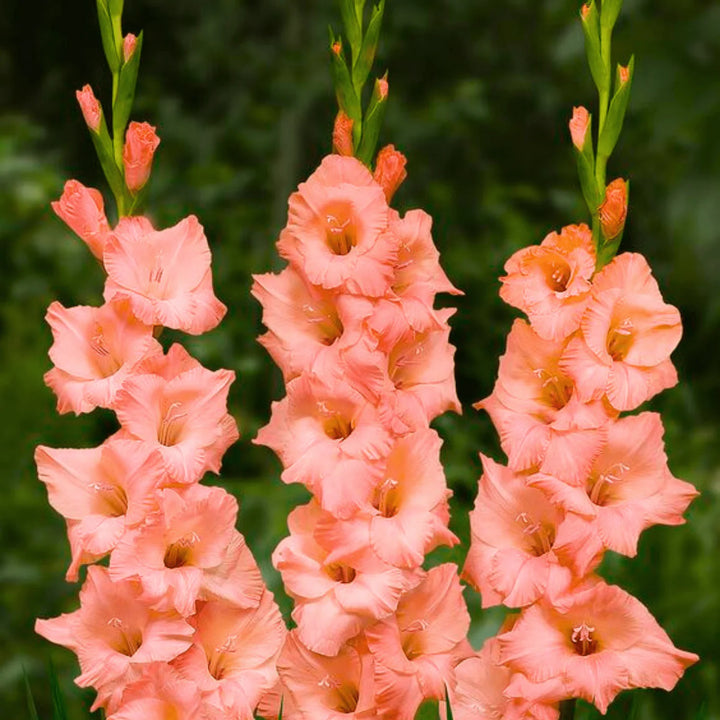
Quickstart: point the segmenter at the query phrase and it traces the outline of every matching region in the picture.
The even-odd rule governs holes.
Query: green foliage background
[[[421,206],[435,217],[434,235],[449,276],[465,293],[453,322],[458,388],[465,415],[443,417],[435,424],[446,440],[443,457],[454,496],[452,523],[464,546],[435,558],[462,561],[467,547],[467,513],[474,499],[479,450],[501,457],[492,425],[469,405],[490,392],[513,313],[496,296],[503,262],[515,249],[541,240],[548,231],[585,219],[566,125],[573,105],[595,102],[573,0],[440,1],[388,0],[378,68],[390,67],[391,98],[382,142],[394,142],[409,158],[409,178],[396,197],[401,210]],[[259,308],[249,295],[251,273],[280,268],[273,243],[285,220],[287,196],[328,151],[334,108],[326,51],[327,25],[340,17],[332,0],[242,2],[238,0],[126,0],[126,30],[146,33],[134,120],[149,120],[161,135],[148,212],[163,227],[193,211],[205,226],[215,258],[215,287],[230,310],[220,329],[184,343],[205,365],[237,371],[230,404],[243,436],[226,458],[220,482],[241,499],[240,523],[271,587],[280,592],[279,578],[269,563],[270,553],[285,531],[286,512],[304,498],[303,491],[280,484],[278,463],[270,451],[249,443],[268,418],[270,401],[282,396],[281,377],[254,338],[261,332]],[[623,247],[646,254],[668,301],[681,307],[686,337],[674,356],[682,382],[651,404],[664,414],[671,469],[702,490],[682,528],[655,527],[644,534],[637,559],[608,556],[602,572],[646,602],[678,645],[702,655],[672,694],[647,690],[623,694],[609,711],[609,718],[657,719],[720,718],[720,561],[718,557],[720,474],[720,292],[720,155],[716,118],[720,116],[720,5],[696,0],[627,0],[615,35],[618,60],[636,52],[637,69],[626,127],[608,172],[632,179],[632,205]],[[41,717],[49,717],[48,656],[57,664],[73,720],[84,717],[91,698],[72,686],[76,660],[33,634],[33,619],[74,610],[78,587],[63,582],[68,556],[62,520],[52,511],[33,467],[34,445],[93,446],[115,429],[113,415],[101,412],[79,418],[56,415],[52,394],[42,383],[51,337],[42,317],[49,302],[59,298],[65,305],[101,303],[102,274],[84,247],[53,215],[49,207],[69,177],[104,188],[73,93],[88,81],[106,104],[110,89],[91,1],[4,0],[0,21],[0,457],[0,697],[3,717],[27,718],[21,674],[27,668]],[[496,629],[503,612],[480,613],[476,593],[467,591],[475,619],[471,637],[476,647]],[[598,714],[584,705],[577,714],[588,719]],[[279,594],[286,615],[291,605]]]

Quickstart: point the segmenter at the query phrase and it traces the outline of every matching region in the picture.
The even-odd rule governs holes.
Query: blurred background
[[[464,542],[456,551],[437,552],[431,562],[465,559],[468,519],[479,472],[478,450],[502,458],[490,420],[470,405],[490,392],[513,313],[496,295],[503,262],[515,249],[540,242],[547,232],[585,219],[567,127],[573,104],[594,108],[595,94],[585,62],[576,0],[436,1],[388,0],[377,72],[390,68],[390,102],[381,143],[394,142],[408,157],[409,177],[394,200],[400,210],[421,206],[435,217],[434,236],[450,279],[465,291],[453,320],[458,389],[465,415],[442,417],[434,424],[446,440],[442,456],[454,494],[452,527]],[[163,228],[194,212],[204,225],[214,254],[215,289],[230,310],[221,327],[204,337],[182,340],[206,366],[237,371],[230,402],[243,436],[226,456],[220,482],[241,500],[239,525],[288,617],[290,607],[268,558],[285,531],[287,511],[305,498],[303,491],[279,483],[280,466],[270,450],[249,443],[269,415],[270,401],[282,397],[281,376],[255,339],[261,330],[259,306],[250,297],[251,274],[281,268],[273,243],[285,221],[288,195],[327,154],[335,107],[327,60],[327,25],[340,26],[334,0],[244,2],[240,0],[126,0],[124,31],[146,31],[134,119],[151,121],[162,139],[154,167],[148,214]],[[42,384],[52,337],[42,317],[54,298],[67,305],[100,303],[103,275],[83,244],[52,214],[49,205],[69,177],[106,190],[73,92],[89,81],[107,106],[110,87],[92,1],[4,0],[0,21],[0,440],[0,705],[3,718],[28,718],[22,681],[25,668],[42,718],[50,717],[48,658],[56,665],[72,720],[86,717],[92,697],[71,684],[77,670],[74,656],[33,634],[33,621],[75,609],[78,587],[63,581],[69,558],[62,520],[50,507],[31,458],[36,444],[83,447],[97,445],[116,428],[112,413],[100,411],[80,418],[56,415],[52,393]],[[674,357],[682,382],[650,404],[663,414],[671,470],[701,489],[683,527],[646,530],[635,560],[608,554],[601,572],[646,603],[679,647],[699,653],[703,661],[690,669],[672,694],[648,690],[622,694],[607,713],[610,718],[660,719],[720,718],[720,291],[720,146],[716,121],[720,114],[720,5],[699,0],[627,0],[615,34],[616,59],[625,63],[634,51],[637,65],[628,118],[608,175],[631,178],[631,208],[623,248],[646,254],[667,300],[681,309],[686,334]],[[503,612],[480,612],[477,594],[465,591],[474,616],[472,640],[476,647],[498,628]],[[577,717],[594,718],[600,714],[583,704]]]

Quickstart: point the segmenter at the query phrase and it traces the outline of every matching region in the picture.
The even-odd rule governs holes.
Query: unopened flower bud
[[[333,42],[331,46],[331,50],[335,55],[340,56],[340,55],[342,51],[342,44],[340,40],[337,40]]]
[[[128,127],[123,152],[123,160],[126,185],[131,192],[136,193],[143,187],[149,178],[154,154],[160,142],[154,127],[146,123],[131,122]]]
[[[627,186],[625,180],[619,178],[614,180],[607,186],[604,200],[598,210],[602,231],[606,240],[612,240],[618,236],[622,231],[625,224],[627,213]]]
[[[51,203],[52,209],[88,246],[91,251],[98,259],[102,260],[104,245],[110,230],[104,211],[104,203],[101,193],[95,189],[86,187],[81,183],[75,180],[69,180],[65,184],[63,193],[59,200]]]
[[[583,20],[587,19],[591,9],[591,7],[589,3],[585,3],[581,8],[581,16]]]
[[[133,54],[135,50],[137,43],[137,38],[133,33],[129,33],[124,37],[123,44],[123,60],[127,63]]]
[[[389,91],[389,84],[386,75],[376,81],[376,88],[378,93],[381,100],[385,100],[387,98]]]
[[[352,156],[354,151],[352,135],[354,122],[344,111],[340,110],[337,115],[335,120],[333,132],[333,151],[339,155],[348,156]]]
[[[569,126],[573,144],[578,151],[582,151],[585,144],[589,127],[590,117],[587,109],[583,106],[573,107],[573,115],[569,123]]]
[[[98,133],[100,126],[102,115],[102,111],[100,103],[94,95],[93,91],[90,85],[85,85],[82,90],[76,91],[76,97],[80,106],[83,116],[88,127],[93,133]]]
[[[397,189],[407,176],[405,167],[407,162],[406,157],[401,152],[397,151],[393,145],[387,145],[380,150],[377,156],[376,167],[374,173],[374,179],[382,188],[389,203]]]
[[[629,81],[630,77],[630,67],[626,66],[618,65],[618,72],[619,76],[620,84],[623,85]]]

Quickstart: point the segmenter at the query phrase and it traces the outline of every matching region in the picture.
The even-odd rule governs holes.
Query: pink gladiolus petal
[[[116,297],[126,297],[130,300],[133,314],[148,325],[161,325],[194,334],[201,334],[215,327],[225,314],[227,308],[214,296],[210,269],[211,255],[203,229],[195,216],[190,216],[171,228],[159,231],[146,229],[143,233],[137,232],[137,222],[133,231],[120,225],[106,243],[103,259],[108,275],[104,293],[106,301]]]
[[[82,673],[75,682],[82,687],[94,686],[102,696],[110,695],[115,688],[135,679],[142,667],[150,663],[170,661],[190,647],[193,630],[184,620],[176,615],[158,613],[151,610],[140,599],[136,584],[124,581],[112,582],[105,567],[93,566],[88,569],[87,579],[80,592],[80,610],[49,620],[37,620],[36,631],[51,641],[67,646],[77,654]]]
[[[82,306],[65,308],[58,302],[53,302],[48,309],[46,319],[52,329],[54,342],[48,354],[56,366],[45,375],[45,381],[58,396],[58,411],[62,413],[73,410],[76,414],[88,412],[99,406],[111,408],[122,384],[142,359],[151,354],[161,352],[161,347],[152,336],[152,328],[136,320],[130,311],[129,302],[117,301],[98,308]]]
[[[289,260],[294,267],[304,273],[311,283],[329,289],[343,289],[349,293],[377,297],[383,295],[390,285],[397,254],[397,238],[388,231],[389,211],[383,191],[363,164],[354,157],[331,155],[324,159],[320,167],[290,198],[288,224],[278,240],[278,250],[281,256]]]
[[[659,687],[667,690],[672,689],[688,666],[697,661],[697,655],[678,650],[645,607],[635,598],[615,586],[609,586],[602,582],[592,582],[586,587],[580,587],[568,596],[563,607],[540,602],[524,610],[511,631],[500,636],[500,661],[532,682],[539,683],[556,679],[564,684],[566,697],[579,697],[594,703],[602,713],[620,690],[639,687]]]

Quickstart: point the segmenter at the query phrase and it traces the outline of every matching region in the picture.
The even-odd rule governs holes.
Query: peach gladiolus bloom
[[[610,425],[607,444],[595,462],[583,487],[572,487],[552,477],[539,475],[530,479],[531,484],[542,488],[554,502],[563,507],[569,514],[558,540],[558,552],[568,556],[581,575],[588,571],[597,555],[607,549],[632,557],[636,555],[639,536],[644,529],[655,524],[676,525],[684,523],[683,513],[698,493],[692,485],[674,477],[668,467],[663,441],[663,428],[660,415],[646,412],[639,415],[622,418]]]
[[[605,440],[607,422],[617,413],[600,401],[584,402],[578,397],[579,389],[560,364],[567,343],[541,339],[526,322],[517,319],[507,339],[506,353],[500,358],[499,373],[492,395],[474,406],[487,411],[499,433],[502,447],[508,456],[510,468],[516,471],[539,470],[573,484],[583,483]]]
[[[196,629],[193,646],[172,663],[182,677],[193,681],[202,693],[204,704],[220,717],[230,717],[242,720],[254,720],[254,711],[262,695],[271,689],[277,681],[276,660],[287,634],[283,620],[270,592],[264,589],[257,608],[238,608],[223,602],[210,601],[202,605],[192,621]]]
[[[212,330],[225,314],[226,308],[215,296],[212,288],[211,253],[202,227],[195,216],[191,215],[171,228],[155,231],[147,220],[135,218],[122,220],[106,242],[103,260],[108,275],[104,292],[106,302],[115,298],[129,298],[134,315],[148,325],[160,325],[196,335]]]
[[[574,379],[581,400],[587,401],[605,396],[614,408],[620,411],[632,410],[657,393],[676,384],[678,377],[669,356],[680,341],[682,331],[681,318],[676,307],[664,303],[657,284],[644,257],[636,253],[620,254],[595,277],[592,298],[582,319],[581,336],[573,339],[568,346],[561,363],[563,370]]]
[[[219,472],[223,453],[239,438],[235,421],[227,412],[227,394],[236,374],[227,370],[209,371],[194,360],[194,366],[177,373],[171,380],[154,372],[134,373],[127,379],[118,394],[114,409],[122,427],[119,436],[140,441],[149,448],[159,450],[165,462],[167,470],[175,482],[188,484],[197,481],[205,471]],[[168,356],[159,355],[159,359],[151,362],[159,363],[162,359],[170,367],[183,362],[183,354],[171,350]]]
[[[142,599],[155,609],[163,611],[174,610],[185,616],[194,614],[196,600],[207,600],[219,597],[239,607],[257,606],[263,587],[262,578],[242,537],[234,528],[237,515],[237,501],[222,488],[192,485],[179,492],[171,488],[159,491],[158,503],[160,510],[148,517],[142,525],[127,532],[111,554],[110,573],[113,580],[137,579],[143,588]]]
[[[500,661],[535,684],[558,679],[562,684],[561,696],[529,698],[550,701],[579,697],[594,704],[603,714],[618,692],[629,688],[652,687],[671,691],[687,667],[698,660],[698,655],[677,649],[644,605],[620,588],[595,579],[576,590],[555,607],[542,601],[524,610],[510,632],[498,636]]]
[[[367,168],[354,157],[332,155],[325,158],[318,169],[289,199],[288,224],[281,234],[277,244],[280,255],[306,276],[311,283],[329,289],[345,290],[350,293],[376,297],[384,294],[390,285],[397,253],[397,238],[388,231],[389,209],[382,189],[375,181]]]
[[[113,699],[107,710],[107,720],[205,720],[212,717],[206,713],[197,684],[193,681],[183,679],[171,665],[156,663],[143,672],[139,679],[123,690],[120,701]]]
[[[450,695],[451,709],[456,720],[541,720],[557,720],[559,712],[557,705],[538,702],[532,702],[506,697],[505,692],[513,674],[507,666],[500,664],[498,659],[499,649],[497,637],[490,637],[478,653],[461,661],[455,669],[455,684]]]
[[[154,154],[161,140],[155,132],[156,128],[146,122],[142,123],[131,121],[128,126],[122,155],[125,175],[125,181],[128,188],[132,193],[137,193],[146,183],[150,175]]]
[[[37,620],[35,628],[38,633],[52,642],[68,647],[77,655],[82,673],[75,681],[81,687],[94,686],[98,691],[97,706],[101,704],[118,688],[137,678],[142,669],[151,663],[168,662],[189,648],[194,630],[183,618],[173,614],[155,612],[140,600],[137,585],[128,581],[112,582],[106,568],[99,566],[90,566],[85,584],[80,591],[80,609],[50,620]]]
[[[39,479],[46,484],[50,505],[67,520],[73,560],[66,576],[67,581],[77,581],[79,565],[98,560],[114,549],[128,527],[137,526],[156,507],[155,490],[161,487],[167,478],[161,456],[135,442],[110,439],[99,447],[86,449],[59,449],[39,445],[34,453]]]
[[[506,276],[500,278],[503,283],[499,295],[507,303],[525,312],[534,330],[540,337],[550,340],[562,340],[579,328],[582,315],[590,298],[591,279],[595,270],[596,258],[591,232],[586,224],[566,226],[559,234],[555,232],[548,234],[540,245],[526,247],[513,254],[505,264]]]
[[[302,483],[317,497],[323,508],[339,517],[348,517],[369,501],[376,483],[381,480],[386,456],[392,444],[391,433],[382,425],[377,409],[341,377],[321,377],[306,373],[287,384],[287,398],[273,403],[270,423],[260,430],[254,442],[271,448],[277,453],[285,468],[280,479],[287,483]]]
[[[82,89],[76,92],[76,97],[79,104],[85,121],[88,127],[92,132],[98,134],[102,118],[102,111],[101,106],[94,93],[90,85],[86,84]]]
[[[419,583],[423,575],[421,569],[405,570],[391,566],[366,552],[346,562],[331,561],[329,549],[321,546],[314,536],[321,511],[314,499],[309,504],[295,508],[287,518],[291,535],[281,541],[273,554],[273,565],[281,573],[286,592],[297,601],[292,616],[298,626],[298,636],[302,643],[312,651],[326,655],[336,655],[343,644],[373,622],[393,613],[402,594]]]
[[[447,526],[449,518],[448,499],[452,493],[448,490],[439,456],[442,441],[435,431],[428,428],[416,432],[398,440],[388,456],[384,477],[375,488],[372,500],[353,517],[346,520],[338,520],[326,512],[321,515],[314,533],[315,539],[325,547],[330,548],[329,562],[346,561],[361,554],[370,548],[380,560],[396,567],[415,568],[421,566],[426,554],[440,545],[454,546],[459,541]]]
[[[454,684],[454,666],[473,651],[465,638],[471,622],[456,572],[457,566],[450,562],[431,569],[421,584],[403,596],[393,617],[369,627],[365,633],[368,645],[375,658],[375,678],[377,703],[380,717],[396,720],[413,720],[420,704],[426,699],[444,700],[446,687]]]
[[[554,548],[558,529],[564,518],[564,512],[553,505],[541,491],[527,486],[524,478],[481,454],[484,473],[480,479],[474,509],[471,513],[471,546],[463,571],[463,577],[481,592],[483,608],[502,603],[509,607],[521,607],[534,602],[546,594],[553,597],[568,587],[573,580],[571,571],[562,565]]]
[[[110,231],[109,224],[105,214],[103,197],[99,191],[93,188],[88,188],[78,181],[70,180],[65,183],[63,193],[59,200],[51,203],[52,209],[88,246],[93,255],[102,261],[104,246]]]
[[[309,285],[291,265],[278,274],[255,275],[251,293],[263,305],[263,322],[269,330],[258,339],[281,369],[286,383],[306,371],[312,371],[319,375],[336,372],[342,351],[360,340],[363,333],[363,319],[374,311],[372,304],[362,298],[328,291],[318,286]]]
[[[152,327],[137,320],[131,312],[129,302],[120,300],[106,304],[99,308],[84,306],[66,308],[56,301],[49,306],[46,319],[52,330],[54,342],[48,353],[55,366],[44,375],[45,382],[57,394],[57,410],[61,413],[72,411],[78,414],[92,411],[96,407],[112,408],[118,391],[138,363],[149,354],[161,352],[162,348],[152,335]]]
[[[377,720],[373,671],[373,657],[361,643],[342,646],[335,656],[320,655],[307,649],[298,638],[297,631],[293,630],[289,634],[277,663],[278,671],[282,681],[280,689],[284,700],[282,716],[284,720]],[[274,709],[262,703],[260,710],[264,717],[277,717],[277,702]]]
[[[395,149],[394,145],[390,144],[385,146],[378,152],[376,160],[376,166],[373,175],[374,179],[382,188],[388,203],[390,203],[395,193],[407,176],[406,166],[407,160],[403,154]]]

